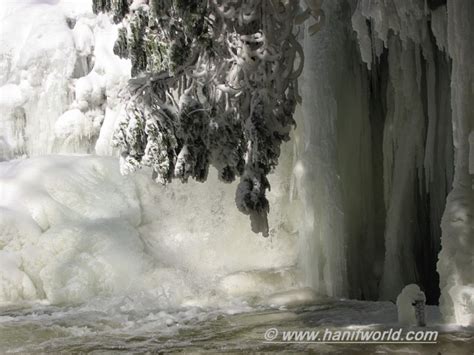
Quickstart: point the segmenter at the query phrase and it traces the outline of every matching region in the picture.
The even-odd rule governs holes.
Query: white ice
[[[271,197],[276,207],[272,213],[273,237],[268,239],[259,238],[250,231],[246,218],[233,208],[233,186],[217,184],[217,177],[213,175],[208,184],[190,183],[184,186],[162,186],[150,182],[148,171],[128,177],[120,176],[118,159],[87,156],[49,156],[0,163],[0,303],[15,303],[34,300],[55,304],[82,302],[98,297],[134,294],[142,292],[151,294],[164,305],[205,305],[218,294],[223,303],[226,298],[256,295],[260,297],[285,290],[300,287],[300,280],[294,270],[297,255],[295,235],[287,232],[289,217],[284,207],[286,179],[274,177],[275,192]]]
[[[118,31],[106,15],[93,16],[90,11],[90,1],[26,0],[0,2],[0,161],[9,160],[0,165],[0,302],[42,301],[52,303],[80,302],[90,298],[134,292],[148,293],[164,303],[200,305],[229,297],[259,297],[276,300],[275,304],[291,303],[281,292],[309,285],[324,296],[395,299],[404,285],[416,279],[414,247],[419,234],[416,223],[418,191],[430,195],[431,230],[437,230],[442,214],[442,238],[433,231],[432,247],[442,246],[438,264],[442,294],[440,302],[445,320],[463,325],[473,324],[474,275],[473,271],[474,151],[473,89],[474,29],[469,14],[474,13],[472,2],[452,2],[431,12],[422,1],[360,0],[352,10],[340,0],[324,1],[325,24],[319,33],[305,38],[306,65],[301,83],[303,102],[298,114],[298,129],[282,157],[278,173],[272,176],[270,239],[260,239],[249,231],[248,220],[234,208],[234,186],[221,185],[213,175],[208,183],[162,187],[152,184],[146,172],[125,178],[120,175],[116,159],[91,156],[42,156],[49,153],[115,155],[109,143],[118,116],[122,114],[119,93],[129,78],[130,63],[115,56],[112,49]],[[386,112],[384,117],[371,117],[369,74],[381,57],[384,47],[388,49]],[[375,149],[382,148],[380,181],[375,179]],[[439,56],[450,56],[452,71],[443,63]],[[305,299],[305,290],[295,291],[294,299]],[[372,121],[383,119],[382,129],[377,130]],[[374,148],[377,134],[382,146]]]
[[[418,324],[415,312],[414,301],[425,301],[425,297],[424,293],[420,290],[419,286],[415,284],[411,284],[406,286],[405,286],[399,296],[398,296],[396,301],[398,317],[398,321],[403,325],[410,325],[415,326]]]

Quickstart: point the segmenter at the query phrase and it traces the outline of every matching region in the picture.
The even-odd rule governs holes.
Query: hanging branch
[[[155,181],[166,184],[176,177],[185,183],[190,178],[205,182],[211,163],[218,171],[220,181],[231,182],[240,177],[236,195],[238,210],[250,216],[253,231],[268,236],[269,230],[267,219],[269,204],[265,196],[270,187],[267,176],[278,164],[281,142],[289,140],[291,128],[295,125],[293,115],[298,98],[297,79],[303,67],[303,51],[294,34],[294,23],[311,10],[301,11],[297,1],[281,0],[167,0],[135,1],[130,7],[127,0],[94,0],[94,11],[112,12],[115,21],[122,21],[114,51],[117,55],[131,59],[133,76],[124,98],[126,114],[119,123],[112,142],[122,152],[121,167],[124,174],[145,166],[152,167]]]

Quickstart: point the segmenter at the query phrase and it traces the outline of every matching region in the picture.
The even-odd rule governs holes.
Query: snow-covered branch
[[[119,123],[113,142],[122,152],[122,172],[128,173],[144,166],[152,167],[155,181],[166,183],[177,177],[184,183],[190,178],[205,182],[210,164],[217,168],[221,181],[231,182],[240,177],[236,200],[239,210],[250,216],[253,230],[267,236],[269,204],[265,196],[270,187],[267,176],[278,163],[281,142],[289,140],[291,128],[294,124],[293,116],[298,97],[297,78],[300,74],[304,59],[302,50],[294,34],[295,21],[301,19],[302,11],[296,1],[274,0],[211,0],[207,1],[167,0],[135,1],[130,5],[127,0],[94,0],[94,11],[111,12],[114,20],[122,23],[114,53],[132,60],[132,80],[123,98],[126,103],[126,113]],[[309,2],[307,13],[316,14],[318,2]]]

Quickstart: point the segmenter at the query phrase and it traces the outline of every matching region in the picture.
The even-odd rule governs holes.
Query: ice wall
[[[369,67],[376,67],[381,54],[386,51],[388,72],[386,98],[387,102],[383,143],[384,195],[387,212],[385,236],[385,270],[381,288],[381,298],[392,298],[409,282],[421,282],[430,297],[429,302],[435,302],[438,296],[436,272],[434,267],[440,246],[440,219],[444,208],[446,195],[452,180],[453,152],[449,102],[449,60],[436,43],[435,32],[440,43],[444,41],[441,30],[443,22],[442,8],[436,10],[435,31],[431,25],[431,12],[424,1],[362,1],[357,2],[357,8],[353,15],[353,27],[357,32],[361,47],[362,58],[373,58],[366,61]],[[365,35],[372,32],[372,38],[368,43]]]
[[[474,201],[473,181],[469,171],[469,135],[473,128],[473,69],[472,64],[474,27],[472,21],[474,7],[471,1],[447,1],[447,6],[442,2],[426,1],[369,1],[361,0],[352,19],[363,18],[369,20],[369,30],[382,41],[388,52],[389,84],[387,95],[387,112],[384,137],[384,177],[387,212],[385,270],[381,288],[381,298],[390,298],[400,287],[412,280],[419,280],[432,298],[437,278],[428,275],[435,275],[433,256],[441,249],[437,270],[440,277],[441,307],[446,320],[464,324],[473,324],[473,302],[474,260],[472,212]],[[361,46],[362,58],[368,58],[366,33],[362,21],[353,21]],[[453,166],[455,166],[453,189],[445,201],[453,180]],[[442,214],[442,238],[439,226]]]
[[[378,280],[381,275],[381,260],[379,256],[383,254],[383,244],[377,232],[372,164],[372,142],[369,112],[367,69],[359,59],[357,44],[351,37],[352,29],[346,24],[350,22],[351,9],[345,1],[329,1],[324,3],[326,23],[323,29],[313,37],[305,33],[304,47],[306,60],[302,81],[302,117],[296,132],[300,134],[299,159],[295,174],[299,177],[300,194],[305,210],[302,234],[302,259],[308,284],[315,288],[321,293],[336,296],[373,299],[377,297]],[[364,255],[374,256],[367,259]]]
[[[110,148],[106,147],[103,140],[108,139],[110,122],[120,109],[118,105],[118,92],[129,78],[130,64],[113,55],[113,45],[117,30],[104,15],[97,17],[91,14],[91,1],[9,1],[0,3],[0,66],[1,70],[0,83],[0,160],[23,156],[34,156],[55,153],[89,153],[94,151],[94,145],[98,141],[98,152],[110,154]]]
[[[441,220],[453,179],[454,158],[452,106],[451,55],[447,51],[449,43],[446,6],[441,3],[418,1],[325,1],[326,25],[317,35],[304,37],[306,64],[302,81],[303,115],[300,126],[299,162],[294,173],[299,176],[301,197],[306,208],[302,242],[302,260],[309,285],[326,294],[366,298],[394,300],[405,285],[415,282],[422,285],[429,303],[437,303],[439,296],[439,282],[436,265],[441,245]],[[469,196],[470,191],[464,190],[463,197]]]
[[[474,48],[474,3],[470,1],[449,1],[447,11],[447,48],[452,59],[451,88],[451,105],[453,112],[454,146],[456,150],[455,161],[455,170],[453,188],[448,197],[446,209],[442,221],[443,236],[441,241],[442,247],[438,264],[438,271],[440,275],[440,284],[442,295],[440,301],[442,313],[447,320],[465,325],[474,325],[474,172],[470,168],[473,160],[472,137],[474,130],[474,68],[473,64]]]

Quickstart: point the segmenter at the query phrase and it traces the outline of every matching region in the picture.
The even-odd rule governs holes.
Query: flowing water
[[[474,338],[471,331],[430,325],[438,316],[434,307],[430,308],[428,314],[429,329],[441,331],[436,344],[347,344],[299,343],[283,344],[265,341],[264,335],[267,329],[276,327],[279,331],[290,330],[352,330],[361,329],[366,330],[400,328],[396,323],[396,307],[390,302],[336,301],[327,300],[316,304],[278,309],[256,305],[252,306],[242,303],[220,309],[190,307],[164,311],[155,304],[143,299],[126,298],[104,299],[74,306],[52,306],[32,305],[19,308],[4,308],[0,310],[0,353],[37,353],[82,352],[101,354],[121,351],[125,353],[168,352],[198,352],[205,351],[224,352],[243,351],[247,353],[264,351],[299,352],[313,351],[318,353],[361,354],[375,353],[388,354],[394,353],[433,354],[472,354],[474,347]]]

